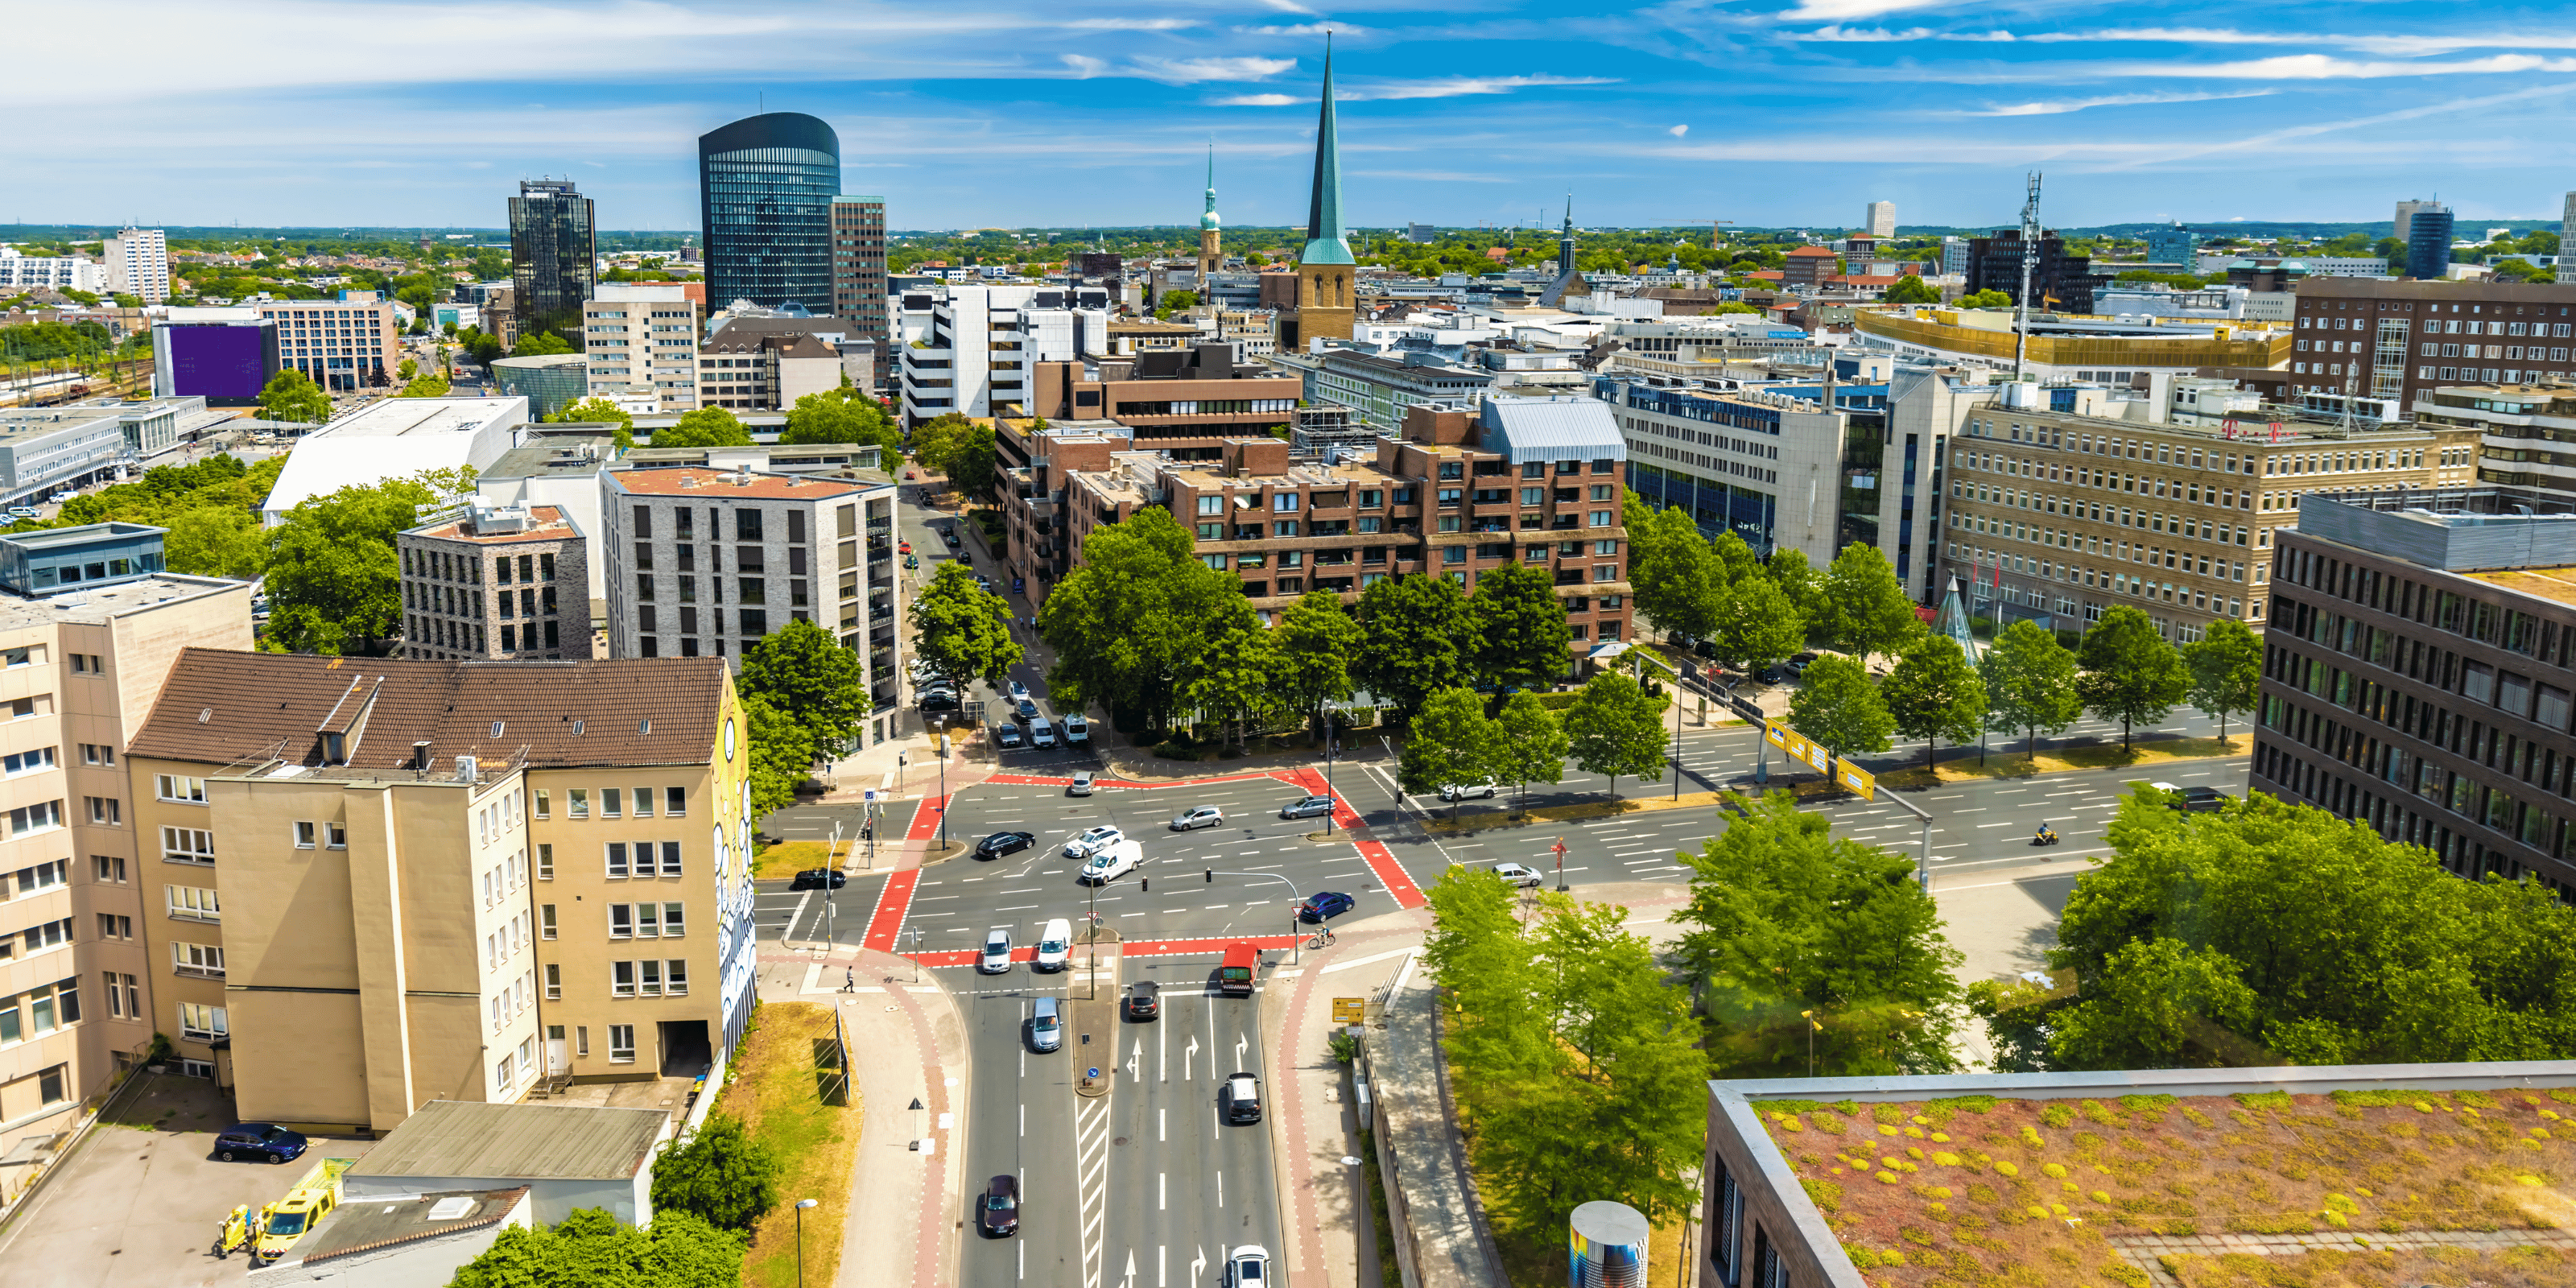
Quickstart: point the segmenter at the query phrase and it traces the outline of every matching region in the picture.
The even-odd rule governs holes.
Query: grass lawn
[[[750,1135],[770,1146],[785,1165],[778,1182],[778,1204],[758,1225],[745,1258],[746,1288],[791,1288],[798,1283],[797,1199],[811,1197],[819,1202],[803,1216],[805,1283],[834,1283],[862,1114],[854,1089],[843,1092],[844,1106],[824,1103],[821,1090],[836,1079],[816,1062],[834,1032],[834,1008],[809,1003],[771,1002],[759,1006],[754,1027],[741,1046],[719,1110],[743,1118]]]
[[[791,841],[773,844],[757,852],[754,861],[754,878],[788,877],[799,871],[832,865],[829,843],[818,841]],[[846,860],[855,842],[844,842],[839,856]]]

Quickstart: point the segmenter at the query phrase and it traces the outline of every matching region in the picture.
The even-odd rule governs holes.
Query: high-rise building
[[[257,317],[274,322],[279,365],[299,370],[325,389],[344,391],[389,385],[403,358],[399,320],[391,303],[373,291],[343,291],[333,300],[265,300],[258,303]]]
[[[2082,312],[2090,310],[2095,279],[2088,256],[2067,253],[2060,235],[2052,230],[2044,232],[2030,271],[2033,310],[2054,309]],[[2005,228],[1989,236],[1971,238],[1965,290],[1971,294],[1988,289],[2001,291],[2017,304],[2021,302],[2024,245],[2019,228]]]
[[[1341,208],[1341,188],[1330,45],[1328,36],[1320,101],[1307,240],[1298,258],[1299,306],[1293,347],[1304,348],[1317,338],[1349,339],[1353,333],[1355,313],[1353,290],[1356,261],[1346,241]]]
[[[2406,236],[2406,276],[2421,281],[2440,281],[2448,276],[2454,217],[2451,211],[2427,202],[2425,207],[2413,211]]]
[[[1953,236],[1946,236],[1942,238],[1940,272],[1945,275],[1964,276],[1968,271],[1972,246],[1969,239]]]
[[[147,940],[146,861],[124,765],[127,738],[141,725],[174,657],[187,647],[251,648],[250,584],[161,572],[162,529],[117,523],[0,536],[0,686],[15,709],[0,801],[12,823],[0,851],[0,1089],[0,1152],[23,1158],[22,1148],[75,1127],[85,1100],[105,1090],[111,1074],[134,1065],[156,1031],[176,1033],[182,1016],[159,992]],[[0,1167],[0,1199],[16,1200],[33,1168]]]
[[[2562,234],[2561,249],[2555,272],[2556,280],[2562,283],[2576,282],[2576,190],[2565,195],[2562,211]]]
[[[1864,229],[1869,236],[1880,239],[1893,238],[1897,226],[1895,202],[1880,200],[1868,203],[1864,225]]]
[[[106,287],[109,292],[137,296],[148,304],[162,303],[169,298],[171,286],[166,238],[162,230],[143,230],[128,228],[105,240],[103,248]]]
[[[886,252],[885,202],[882,196],[842,196],[833,197],[830,214],[832,247],[832,314],[858,323],[857,337],[881,343],[891,338]]]
[[[582,305],[595,289],[597,260],[595,202],[580,195],[572,181],[522,180],[519,195],[509,201],[513,298],[522,337],[549,331],[579,347],[583,344]]]
[[[720,310],[740,299],[767,306],[795,305],[821,316],[834,310],[833,203],[841,188],[837,134],[822,120],[802,113],[770,113],[733,122],[700,137],[702,223],[706,244],[708,310]]]
[[[2393,236],[2403,244],[2410,241],[2412,219],[2417,213],[2428,210],[2441,210],[2446,209],[2436,200],[2410,200],[2399,200],[2394,208]]]
[[[2147,252],[2146,257],[2149,262],[2181,264],[2183,273],[2194,272],[2196,265],[2197,238],[2194,232],[2179,225],[2151,230],[2146,237]]]
[[[658,412],[687,412],[700,406],[698,353],[702,311],[684,283],[604,283],[582,307],[588,363],[589,396],[637,402],[648,398]]]

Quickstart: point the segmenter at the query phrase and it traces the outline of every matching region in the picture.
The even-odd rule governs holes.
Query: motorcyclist
[[[2034,843],[2043,845],[2055,843],[2059,839],[2057,833],[2043,822],[2037,829],[2034,835]]]

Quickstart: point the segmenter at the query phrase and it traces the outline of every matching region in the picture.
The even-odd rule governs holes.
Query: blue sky
[[[2565,126],[2576,81],[2576,28],[2567,10],[2402,0],[2258,5],[1898,0],[1687,0],[1630,7],[1592,2],[1235,0],[905,4],[595,0],[364,4],[319,0],[123,0],[109,35],[82,5],[18,6],[10,29],[26,49],[99,49],[94,64],[6,78],[22,127],[0,144],[12,221],[497,226],[517,177],[568,174],[599,200],[605,227],[690,228],[697,222],[694,136],[765,105],[822,116],[840,132],[845,191],[884,193],[896,228],[1195,222],[1205,144],[1216,141],[1220,208],[1230,224],[1302,221],[1324,30],[1334,29],[1349,217],[1356,225],[1526,223],[1573,194],[1578,222],[1634,225],[1723,218],[1754,225],[1854,226],[1869,199],[1894,199],[1901,224],[1994,224],[2015,219],[2024,169],[2045,170],[2047,221],[2066,227],[2149,219],[2387,219],[2394,199],[2438,193],[2470,221],[2554,215],[2576,178]]]

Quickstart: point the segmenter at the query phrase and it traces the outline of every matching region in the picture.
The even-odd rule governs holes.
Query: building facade
[[[605,283],[581,306],[583,341],[588,353],[589,396],[615,400],[649,398],[656,412],[686,412],[700,407],[698,351],[704,312],[683,284]]]
[[[749,1015],[754,979],[746,736],[726,671],[711,659],[488,664],[379,659],[355,667],[338,658],[190,649],[181,654],[129,754],[138,833],[158,848],[140,876],[171,1035],[183,1059],[211,1065],[246,1119],[382,1134],[431,1099],[514,1102],[545,1080],[616,1081],[720,1075]]]
[[[104,276],[101,264],[84,256],[24,256],[13,247],[0,246],[0,286],[21,290],[81,291],[92,294],[102,293]]]
[[[546,419],[588,396],[590,387],[588,354],[572,353],[500,357],[488,364],[494,385],[501,393],[527,399],[531,417]]]
[[[2152,229],[2146,234],[2146,258],[2151,263],[2168,263],[2182,266],[2181,271],[2196,272],[2198,239],[2192,230],[2177,225],[2171,227]]]
[[[1384,434],[1399,432],[1411,408],[1420,404],[1459,409],[1473,405],[1496,379],[1492,373],[1439,361],[1431,353],[1385,355],[1347,348],[1331,347],[1312,353],[1274,353],[1273,364],[1299,374],[1304,398],[1310,403],[1328,403],[1351,409],[1363,425]]]
[[[920,318],[907,320],[907,330],[919,329],[918,341],[898,347],[903,418],[908,427],[950,412],[978,419],[1026,407],[1031,396],[1033,369],[1039,363],[1071,361],[1107,347],[1108,320],[1106,310],[1074,307],[1074,293],[1063,289],[1012,285],[951,285],[926,303]]]
[[[493,507],[476,504],[442,515],[396,535],[404,613],[405,657],[437,660],[584,660],[593,656],[588,542],[569,514],[556,507]]]
[[[186,647],[250,648],[250,584],[149,573],[93,588],[74,603],[45,598],[0,598],[0,696],[17,713],[0,742],[0,807],[9,811],[11,830],[0,842],[0,1152],[12,1155],[77,1126],[83,1101],[104,1092],[112,1075],[141,1064],[156,1031],[174,1032],[179,1017],[159,994],[148,925],[146,862],[158,860],[139,833],[125,769],[126,742],[139,729],[174,658]],[[0,1168],[0,1200],[14,1200],[29,1168]]]
[[[596,205],[567,180],[522,180],[508,208],[513,298],[521,335],[551,332],[579,348],[584,342],[583,303],[590,298],[597,283]]]
[[[721,309],[740,299],[767,306],[796,304],[819,316],[833,312],[834,255],[831,205],[841,189],[837,134],[820,119],[800,113],[770,113],[732,122],[698,139],[708,308]]]
[[[2284,370],[2261,372],[2234,370],[2219,373],[2247,381],[2278,401],[2294,401],[2300,393],[2352,393],[2413,405],[2433,387],[2447,384],[2576,382],[2576,285],[2491,281],[2410,281],[2312,277],[2298,286],[2293,323],[2294,347]]]
[[[699,351],[699,388],[704,406],[749,410],[775,411],[789,408],[803,395],[839,388],[844,367],[839,350],[812,335],[800,333],[737,334],[729,328],[705,340]]]
[[[392,304],[371,291],[345,291],[330,301],[265,300],[257,305],[258,317],[274,323],[280,367],[299,371],[327,390],[342,391],[389,386],[403,359],[399,320]]]
[[[2082,311],[2090,308],[2095,281],[2088,256],[2067,254],[2061,237],[2053,231],[2044,232],[2029,277],[2032,310],[2055,309]],[[1991,236],[1970,238],[1965,294],[1989,290],[2001,291],[2017,305],[2022,302],[2022,276],[2025,248],[2019,228],[2000,230]]]
[[[2424,203],[2410,218],[2403,238],[2406,244],[2406,276],[2420,281],[2437,282],[2448,278],[2454,223],[2454,213],[2436,203]]]
[[[126,228],[103,242],[103,280],[107,291],[139,297],[147,304],[161,304],[171,295],[171,279],[166,237],[163,231]]]
[[[2284,530],[2272,558],[2275,630],[2268,631],[2251,783],[2255,789],[2363,822],[2391,839],[2429,847],[2460,876],[2536,877],[2567,897],[2576,884],[2568,821],[2576,818],[2576,738],[2569,734],[2576,642],[2576,514],[2563,494],[2474,486],[2408,496],[2314,494],[2302,500],[2296,527]]]
[[[892,339],[886,251],[885,199],[881,196],[840,196],[833,198],[830,213],[832,245],[832,314],[854,322],[859,338],[880,342]]]
[[[2479,483],[2548,490],[2576,497],[2576,452],[2557,451],[2556,444],[2576,441],[2576,387],[2553,383],[2545,386],[2515,385],[2442,386],[2431,389],[2413,405],[2414,418],[2426,424],[2470,427],[2480,432],[2476,478]]]
[[[1895,202],[1880,200],[1868,203],[1863,226],[1865,232],[1873,238],[1886,239],[1895,237],[1897,227]]]

